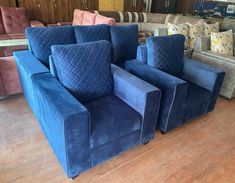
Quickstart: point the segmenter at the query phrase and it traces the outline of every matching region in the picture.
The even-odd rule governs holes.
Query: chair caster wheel
[[[148,141],[142,144],[146,145],[150,142]]]
[[[160,130],[161,134],[164,135],[167,133],[167,132]]]

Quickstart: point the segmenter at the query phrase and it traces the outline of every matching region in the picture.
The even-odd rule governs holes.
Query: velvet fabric
[[[143,122],[142,121],[141,139],[141,143],[143,143],[147,142],[151,139],[152,139],[154,134],[155,128],[151,128],[154,126],[156,127],[159,108],[160,105],[161,91],[157,88],[141,80],[129,73],[114,65],[112,65],[112,70],[114,82],[114,94],[117,96],[130,106],[135,110],[141,114]]]
[[[26,34],[28,41],[29,45],[28,45],[30,50],[34,55],[37,58],[44,64],[48,67],[49,65],[49,57],[51,54],[51,46],[55,45],[59,45],[74,44],[76,43],[73,27],[69,26],[63,26],[59,27],[49,27],[31,28],[27,28],[26,30]]]
[[[120,99],[114,95],[110,95],[84,104],[90,113],[90,117],[92,122],[91,126],[90,147],[92,149],[97,148],[118,139],[137,130],[141,129],[142,118],[140,114],[133,109]]]
[[[189,121],[207,113],[213,110],[222,84],[223,79],[225,74],[223,70],[211,67],[207,65],[199,63],[190,59],[184,58],[184,65],[183,74],[179,77],[174,76],[143,63],[143,61],[135,60],[130,60],[125,63],[125,69],[131,73],[155,86],[161,89],[162,94],[158,122],[158,128],[164,132],[166,132],[185,122]],[[142,48],[138,50],[142,56],[145,54],[141,53],[144,49],[144,45]],[[138,57],[143,59],[143,57]]]
[[[83,102],[89,101],[111,94],[113,87],[113,79],[111,73],[111,47],[110,42],[106,41],[99,41],[93,42],[80,44],[68,45],[52,46],[52,54],[55,65],[58,75],[59,81],[79,100]]]
[[[82,25],[94,25],[95,24],[96,14],[86,11],[85,10],[82,21]]]
[[[82,22],[84,14],[85,11],[79,10],[80,9],[75,9],[74,12],[72,25],[74,26],[75,25],[82,25]]]
[[[136,57],[136,52],[138,45],[138,26],[136,25],[130,25],[128,26],[111,26],[110,29],[111,38],[113,53],[113,63],[117,64],[125,62],[126,60],[135,59]]]
[[[58,75],[55,65],[52,55],[50,55],[49,58],[49,65],[50,73],[57,79],[58,79]]]
[[[103,40],[110,41],[110,27],[107,25],[95,25],[93,26],[75,26],[74,28],[76,40],[77,43],[83,43],[97,41]]]
[[[113,26],[115,25],[115,19],[107,17],[97,14],[96,17],[95,21],[95,25],[104,24],[110,25]]]
[[[139,47],[138,45],[137,52],[137,60],[138,60],[143,63],[147,64],[148,58],[148,54],[147,50],[146,45],[140,45]]]
[[[106,97],[94,100],[84,104],[72,96],[71,94],[30,51],[20,51],[14,53],[16,60],[22,86],[25,97],[39,122],[55,154],[68,177],[74,177],[78,175],[82,172],[98,164],[139,144],[147,142],[154,137],[160,101],[160,90],[130,74],[118,67],[113,65],[111,66],[114,84],[113,93]]]
[[[182,75],[183,68],[184,66],[183,62],[184,52],[184,48],[185,38],[183,35],[179,35],[175,34],[177,35],[164,36],[160,36],[152,37],[147,38],[147,44],[146,42],[147,48],[147,53],[148,55],[147,64],[158,69],[173,75],[178,76]]]
[[[159,112],[158,125],[157,123],[158,128],[165,132],[166,132],[174,128],[182,123],[181,117],[180,115],[181,111],[181,107],[179,107],[183,105],[183,103],[187,90],[187,82],[164,72],[154,68],[146,64],[141,63],[137,60],[126,61],[125,68],[126,70],[140,78],[157,87],[161,90],[162,94],[161,99],[161,103]]]
[[[27,50],[28,51],[20,51],[14,52],[14,58],[15,58],[18,71],[21,85],[23,92],[24,95],[28,103],[32,110],[35,114],[37,116],[34,102],[35,96],[33,91],[33,87],[31,79],[33,75],[36,75],[42,73],[48,73],[49,71],[31,52]]]

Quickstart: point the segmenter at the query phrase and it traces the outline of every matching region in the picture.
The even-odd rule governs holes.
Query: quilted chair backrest
[[[1,9],[0,11],[0,34],[4,34],[5,32],[3,23]],[[0,8],[1,8],[1,7],[0,6]]]
[[[25,8],[19,8],[5,7],[1,7],[2,18],[4,26],[6,33],[10,34],[15,33],[24,33],[25,29],[26,28],[30,26],[30,23],[28,19],[27,20],[26,12]]]

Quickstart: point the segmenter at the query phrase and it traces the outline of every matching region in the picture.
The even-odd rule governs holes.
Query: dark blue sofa
[[[164,133],[165,133],[181,124],[213,111],[225,74],[225,73],[222,69],[214,68],[209,66],[187,58],[184,58],[184,65],[183,74],[180,76],[174,76],[153,67],[147,64],[148,56],[147,49],[147,45],[142,45],[138,47],[137,55],[137,59],[132,60],[125,62],[125,69],[136,76],[159,88],[162,93],[160,111],[159,110],[158,128]]]
[[[161,92],[155,87],[114,65],[111,66],[114,85],[112,95],[108,96],[88,102],[83,103],[76,99],[54,76],[56,70],[49,70],[49,57],[51,54],[51,46],[58,45],[75,44],[74,27],[57,27],[55,28],[42,28],[28,29],[26,32],[29,44],[29,50],[14,52],[21,83],[24,95],[28,103],[40,124],[52,148],[68,177],[74,177],[80,174],[81,172],[90,168],[101,162],[137,145],[146,143],[154,137],[158,114]]]

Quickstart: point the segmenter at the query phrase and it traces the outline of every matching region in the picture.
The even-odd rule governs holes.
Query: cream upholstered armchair
[[[195,49],[193,53],[192,58],[201,62],[211,65],[215,67],[219,67],[224,69],[226,73],[222,87],[220,93],[223,97],[230,99],[234,97],[235,97],[235,34],[233,34],[233,39],[234,49],[233,56],[225,56],[211,51],[210,48],[210,37],[202,37],[197,39]]]

